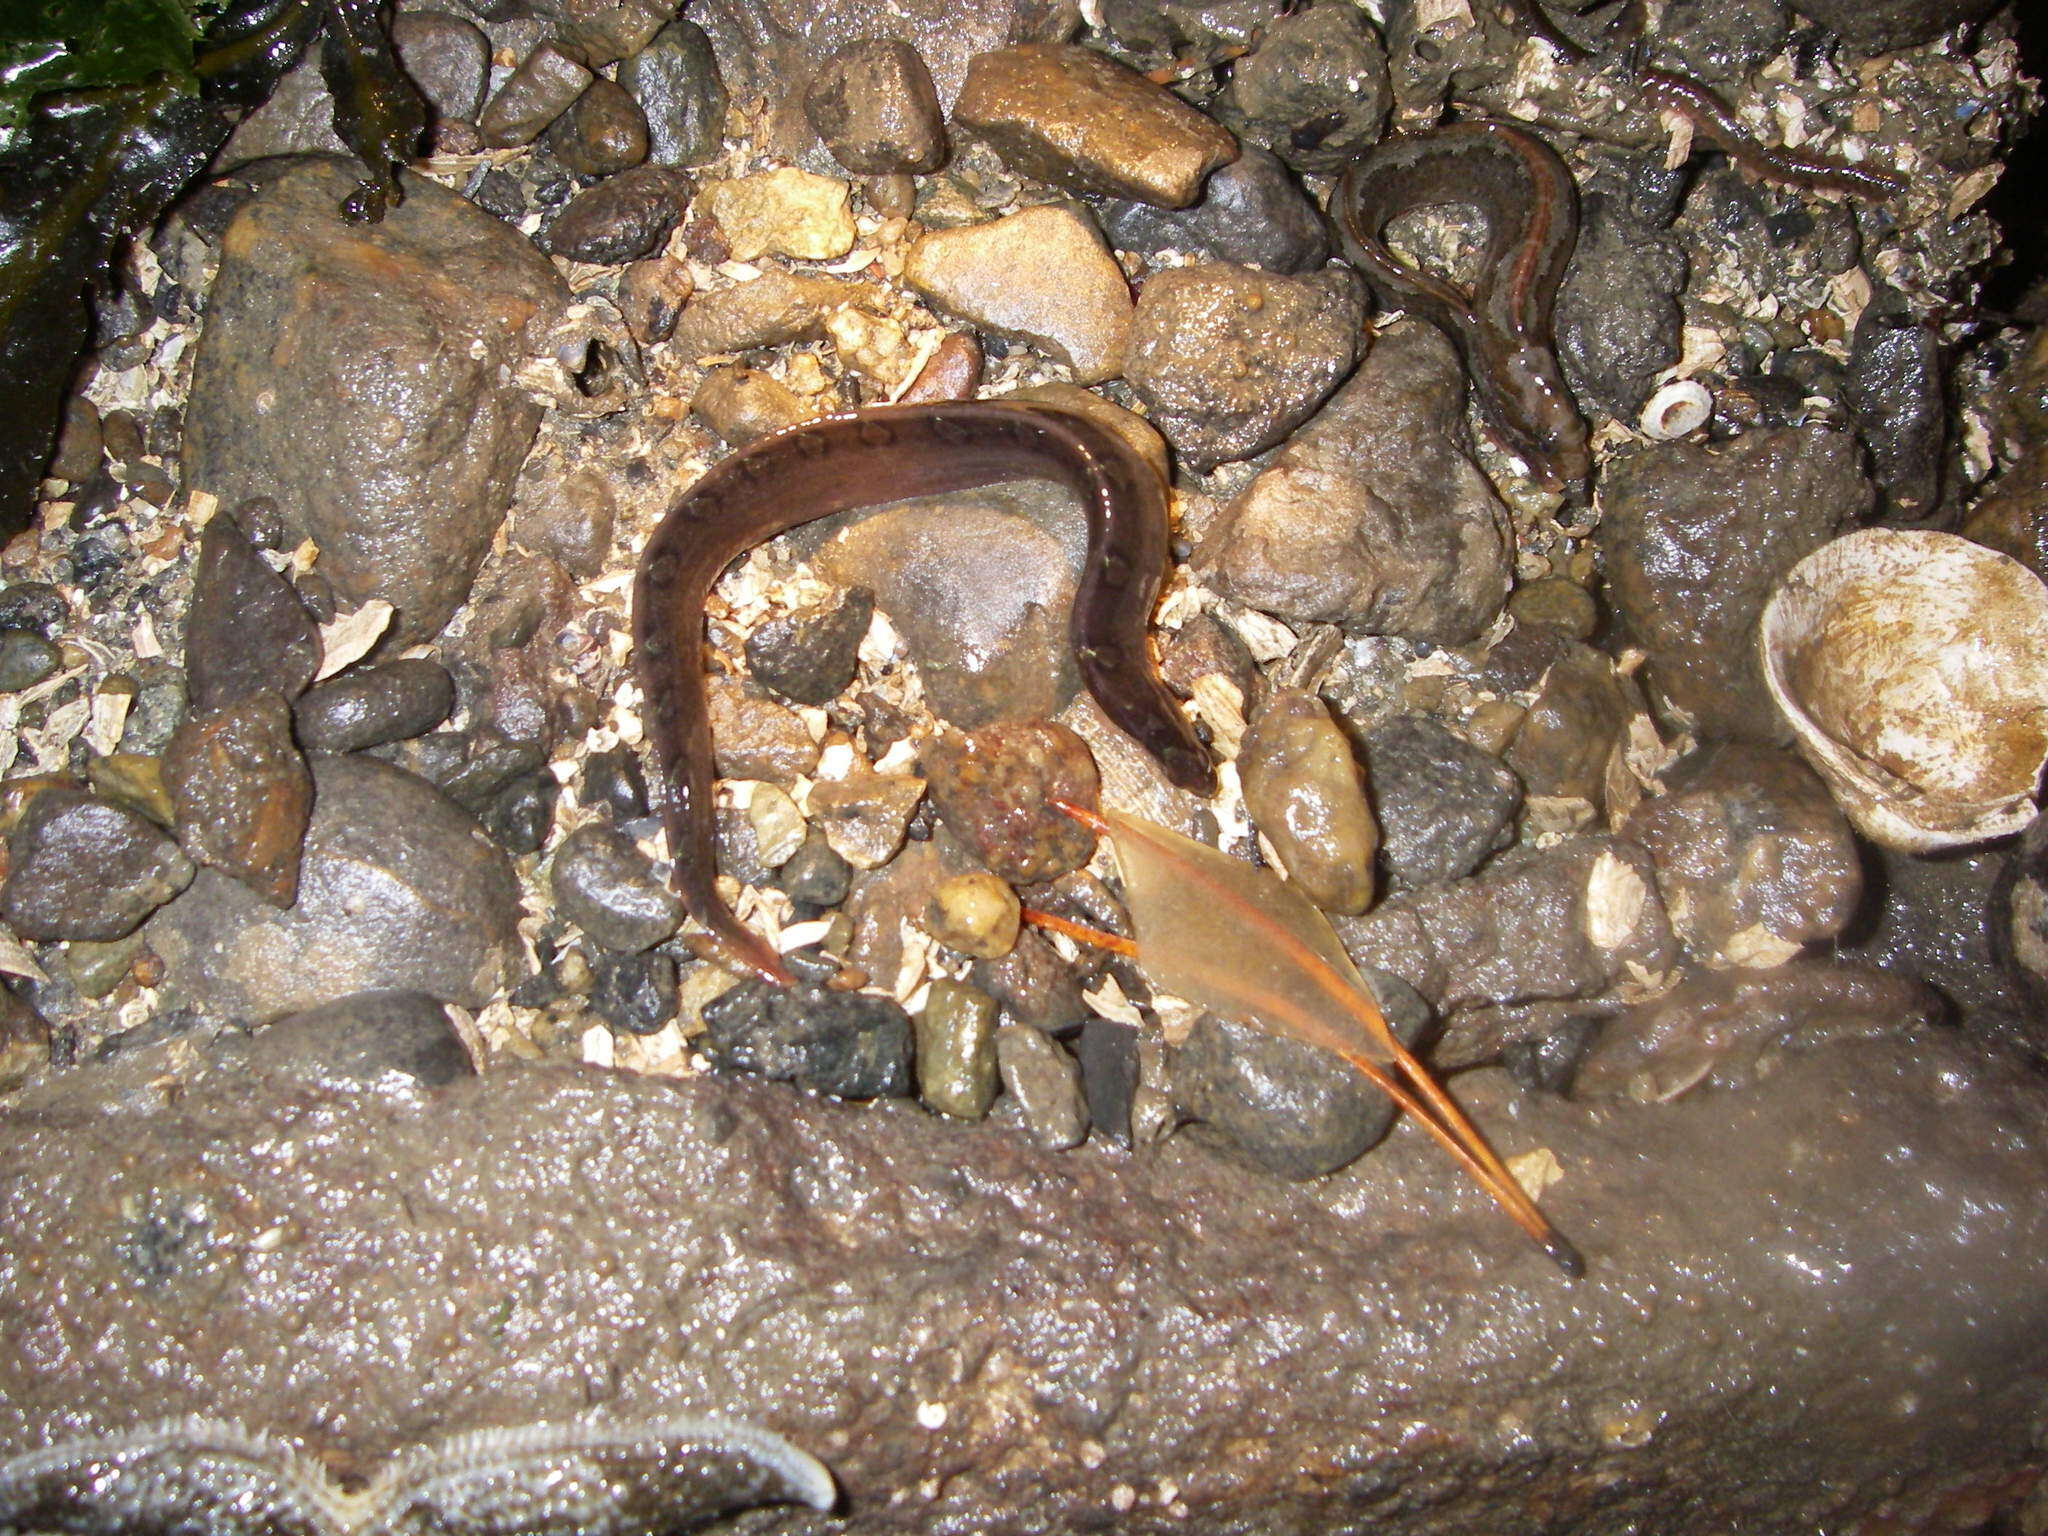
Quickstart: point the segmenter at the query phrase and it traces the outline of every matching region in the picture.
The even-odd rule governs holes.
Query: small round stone
[[[627,837],[607,827],[591,823],[569,834],[554,856],[551,879],[558,911],[607,948],[624,952],[644,951],[670,937],[682,922],[682,903],[655,875],[651,863]]]
[[[925,1007],[914,1020],[917,1073],[920,1097],[929,1108],[961,1118],[978,1119],[987,1114],[999,1081],[996,1049],[997,1005],[992,997],[967,984],[942,978],[931,983]]]
[[[57,647],[34,630],[20,628],[0,629],[0,693],[19,692],[46,680],[60,670],[61,660]]]
[[[1020,931],[1021,905],[1013,888],[996,876],[982,870],[947,878],[935,891],[928,906],[926,926],[932,937],[948,947],[980,959],[995,959],[1012,951]]]
[[[637,1035],[655,1034],[676,1016],[679,1003],[678,971],[673,958],[651,951],[605,958],[596,968],[588,996],[590,1007],[614,1029]]]

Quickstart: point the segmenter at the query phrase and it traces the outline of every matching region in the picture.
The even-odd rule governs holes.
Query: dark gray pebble
[[[61,658],[57,647],[34,630],[18,628],[0,628],[0,692],[19,692],[45,680],[60,670]]]
[[[477,124],[485,146],[504,148],[531,143],[575,102],[593,80],[593,73],[566,50],[548,41],[538,45],[514,70],[482,112]]]
[[[648,125],[650,160],[662,166],[692,166],[714,158],[721,151],[728,95],[706,33],[691,21],[677,20],[662,28],[646,47],[620,65],[617,81],[637,99]]]
[[[451,1025],[441,1002],[417,991],[384,990],[360,993],[278,1019],[255,1034],[246,1044],[248,1065],[258,1069],[287,1070],[351,1082],[373,1082],[393,1071],[429,1086],[437,1086],[474,1073],[474,1066]]]
[[[650,861],[627,836],[610,828],[591,823],[569,834],[553,856],[551,879],[557,910],[602,945],[620,952],[638,952],[661,942],[676,932],[682,917],[682,903],[655,874]]]
[[[1557,350],[1574,394],[1633,428],[1659,373],[1678,360],[1683,317],[1677,300],[1686,283],[1689,264],[1683,248],[1676,240],[1636,227],[1609,198],[1596,194],[1586,197],[1580,238],[1554,308]]]
[[[672,957],[658,952],[648,951],[605,958],[596,965],[588,1000],[590,1008],[613,1029],[637,1035],[654,1034],[676,1016],[679,1005],[678,969]]]
[[[1135,201],[1107,200],[1098,205],[1098,216],[1112,245],[1151,256],[1170,249],[1283,274],[1307,273],[1321,268],[1329,253],[1324,219],[1279,158],[1258,144],[1244,143],[1238,160],[1212,173],[1199,200],[1187,209],[1170,210]]]
[[[300,743],[310,750],[341,752],[355,751],[424,734],[447,719],[455,704],[454,682],[445,667],[428,657],[401,658],[381,665],[356,667],[309,690],[295,705],[295,721]]]
[[[1132,1100],[1139,1082],[1139,1032],[1133,1025],[1093,1015],[1085,1020],[1078,1036],[1077,1054],[1086,1106],[1092,1124],[1121,1146],[1131,1146]]]
[[[1380,857],[1392,882],[1408,888],[1457,879],[1472,872],[1491,853],[1509,843],[1522,798],[1521,782],[1501,761],[1431,719],[1398,715],[1375,728],[1366,736],[1366,764],[1381,833]]]
[[[469,22],[442,10],[403,11],[391,18],[391,42],[405,73],[420,89],[437,118],[474,121],[483,98],[490,64],[490,43],[482,31]]]
[[[551,773],[544,769],[518,777],[498,791],[478,817],[499,845],[515,855],[537,852],[545,843],[553,824],[554,811],[559,795],[559,785]]]
[[[316,626],[290,583],[265,562],[233,516],[215,515],[201,535],[191,608],[186,631],[186,672],[193,707],[203,710],[233,704],[265,691],[274,691],[290,701],[305,690],[317,669],[322,650]]]
[[[616,265],[640,259],[658,248],[681,218],[694,189],[689,177],[661,165],[642,165],[605,180],[574,197],[549,227],[539,242],[549,253],[588,263]]]
[[[1241,136],[1263,144],[1297,170],[1334,172],[1379,138],[1391,101],[1386,48],[1360,9],[1343,3],[1322,3],[1281,15],[1267,26],[1257,51],[1236,63],[1221,115]]]
[[[1867,306],[1853,333],[1845,390],[1888,512],[1903,520],[1923,519],[1933,512],[1940,494],[1946,429],[1945,370],[1939,338],[1934,328],[1880,302]]]
[[[546,146],[564,166],[581,177],[609,176],[639,164],[648,157],[647,121],[632,96],[620,86],[602,77],[595,79],[571,107],[551,124],[543,138]]]
[[[892,999],[855,992],[834,992],[810,983],[782,989],[756,981],[740,985],[704,1007],[703,1052],[719,1069],[767,1076],[847,1099],[908,1095],[912,1086],[911,1059],[912,1024],[909,1015]]]
[[[854,588],[835,604],[819,606],[771,620],[759,627],[745,642],[746,662],[756,680],[794,702],[817,705],[829,702],[853,681],[858,666],[858,650],[874,613],[874,594],[867,588]]]
[[[591,756],[584,761],[579,797],[580,804],[604,807],[615,822],[633,821],[648,814],[649,807],[646,782],[636,755],[627,748],[617,747]]]
[[[1204,1016],[1173,1056],[1174,1097],[1181,1113],[1220,1134],[1232,1147],[1269,1172],[1291,1179],[1313,1178],[1345,1166],[1381,1140],[1396,1113],[1394,1103],[1355,1069],[1329,1051],[1251,1026]],[[1385,972],[1365,972],[1365,978],[1394,1032],[1413,1049],[1433,1023],[1428,1005],[1410,986]]]
[[[47,582],[24,581],[10,583],[0,588],[0,628],[32,629],[49,638],[64,624],[68,616],[68,606],[60,589]]]
[[[194,878],[195,866],[171,839],[141,815],[78,790],[58,787],[44,790],[34,798],[9,837],[10,867],[0,895],[0,914],[19,937],[32,940],[114,940],[133,932],[150,913],[183,890]]]

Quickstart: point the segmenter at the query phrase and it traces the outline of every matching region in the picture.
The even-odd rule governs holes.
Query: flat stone
[[[551,42],[542,42],[521,60],[482,111],[478,125],[485,147],[506,148],[531,143],[571,106],[596,77],[572,52]]]
[[[1024,44],[975,58],[954,107],[954,122],[990,143],[1013,169],[1072,191],[1131,199],[1169,208],[1193,203],[1208,172],[1236,158],[1237,142],[1226,129],[1140,74],[1098,52],[1068,43]]]
[[[422,9],[401,12],[392,17],[390,30],[393,49],[408,78],[416,84],[437,118],[474,121],[481,106],[489,69],[490,44],[484,33],[470,22],[445,11]]]
[[[769,253],[805,260],[834,260],[851,250],[858,234],[850,209],[850,185],[842,179],[812,174],[792,166],[775,171],[711,183],[705,190],[700,206],[717,220],[733,259],[749,262]]]
[[[440,1001],[418,992],[382,991],[359,994],[278,1019],[255,1033],[241,1049],[247,1063],[261,1071],[300,1075],[335,1083],[372,1083],[393,1072],[427,1086],[439,1086],[476,1072]]]
[[[904,268],[904,281],[943,312],[1010,339],[1030,342],[1073,369],[1077,383],[1098,383],[1119,373],[1134,307],[1125,277],[1086,214],[1066,206],[1045,206],[1025,210],[985,224],[930,232],[913,247]]]

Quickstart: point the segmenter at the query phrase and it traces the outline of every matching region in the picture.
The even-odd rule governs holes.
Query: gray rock
[[[674,0],[558,0],[558,4],[543,8],[560,10],[560,37],[592,68],[601,69],[642,51],[668,22],[677,7]]]
[[[1225,120],[1299,170],[1336,172],[1378,139],[1391,103],[1387,51],[1361,10],[1340,0],[1327,0],[1276,18],[1266,29],[1257,51],[1236,63],[1224,101]]]
[[[1470,640],[1496,616],[1508,592],[1512,540],[1506,510],[1464,448],[1462,371],[1448,340],[1427,324],[1408,322],[1384,332],[1353,376],[1223,513],[1206,535],[1196,560],[1223,593],[1292,622],[1334,622],[1353,634],[1389,634],[1444,643]]]
[[[59,649],[40,634],[28,629],[0,628],[0,693],[20,692],[54,676],[61,666]]]
[[[514,69],[482,111],[478,124],[483,143],[490,148],[515,147],[533,142],[580,97],[596,76],[574,54],[550,41],[536,46]]]
[[[1009,954],[994,960],[976,960],[969,973],[976,986],[995,997],[1003,1009],[1005,1022],[1041,1031],[1064,1030],[1088,1016],[1089,1010],[1082,995],[1083,982],[1074,967],[1067,964],[1049,942],[1033,930],[1024,929]]]
[[[521,775],[502,787],[478,812],[480,820],[495,842],[515,856],[537,852],[548,840],[560,791],[558,782],[546,768]]]
[[[659,248],[684,214],[695,186],[685,174],[658,164],[646,164],[617,174],[574,196],[544,232],[539,243],[550,253],[586,263],[617,265],[638,260]]]
[[[804,95],[804,109],[812,127],[837,162],[856,174],[869,175],[935,171],[945,162],[949,149],[942,113],[929,71],[913,46],[896,38],[859,39],[834,52],[812,79]]]
[[[1090,1129],[1086,1104],[1081,1090],[1078,1064],[1054,1040],[1036,1028],[1017,1024],[1003,1024],[996,1030],[996,1051],[1002,1087],[1039,1148],[1055,1152],[1081,1145]]]
[[[1076,382],[1090,384],[1114,377],[1120,370],[1133,311],[1127,280],[1087,214],[1076,207],[1058,205],[1029,208],[985,224],[931,231],[912,248],[904,270],[904,282],[943,312],[1009,339],[1028,342],[1072,368]]]
[[[1722,445],[1666,443],[1615,458],[1603,470],[1599,544],[1605,556],[1609,598],[1621,620],[1649,654],[1648,678],[1669,705],[1690,715],[1704,731],[1768,741],[1784,732],[1763,685],[1754,645],[1754,626],[1771,589],[1794,564],[1872,506],[1874,492],[1861,471],[1859,447],[1851,434],[1814,426],[1744,434]]]
[[[836,992],[810,983],[782,989],[761,982],[746,982],[703,1007],[706,1030],[701,1043],[706,1056],[717,1068],[789,1081],[842,1099],[906,1095],[911,1089],[912,1022],[893,999],[855,992]]]
[[[853,868],[830,844],[820,829],[812,828],[795,854],[776,871],[774,883],[796,902],[817,909],[834,907],[845,900],[851,885]]]
[[[1021,173],[1069,190],[1178,208],[1194,203],[1209,172],[1237,157],[1236,141],[1226,129],[1139,73],[1093,50],[1065,43],[1024,44],[983,54],[973,60],[953,111],[956,123],[994,147],[1005,163]]]
[[[708,680],[709,708],[719,778],[762,779],[787,787],[816,767],[819,750],[800,716],[735,678],[717,676]]]
[[[2008,853],[2002,849],[1963,850],[1934,857],[1905,855],[1864,844],[1865,877],[1873,898],[1842,944],[1842,953],[1895,974],[1915,977],[1948,998],[1965,1016],[2004,1010],[2026,1013],[2024,997],[2015,996],[2013,980],[1993,949],[1996,892]]]
[[[867,632],[874,612],[874,594],[866,588],[855,588],[833,603],[770,620],[748,636],[744,646],[748,668],[755,680],[797,703],[826,704],[851,684],[857,672],[859,647]]]
[[[1519,779],[1497,758],[1424,716],[1396,715],[1368,731],[1364,742],[1371,796],[1381,832],[1380,855],[1395,889],[1434,885],[1470,874],[1492,853],[1510,844],[1523,795]]]
[[[1607,771],[1630,715],[1629,705],[1612,660],[1589,646],[1567,642],[1542,677],[1540,688],[1509,745],[1505,760],[1532,796],[1581,799],[1597,807],[1604,802]]]
[[[1710,84],[1732,83],[1774,58],[1784,45],[1791,23],[1782,0],[1674,0],[1660,20],[1658,44],[1668,52],[1675,66]]]
[[[1384,1093],[1339,1057],[1300,1040],[1204,1014],[1171,1057],[1174,1100],[1181,1116],[1204,1125],[1256,1166],[1286,1179],[1309,1179],[1334,1172],[1352,1162],[1383,1140],[1393,1122],[1396,1107]],[[1410,1048],[1417,1046],[1434,1022],[1427,1003],[1407,984],[1386,973],[1370,972],[1364,978],[1396,1035]]]
[[[708,36],[692,21],[678,19],[666,25],[643,49],[620,64],[617,81],[637,99],[647,123],[650,159],[656,164],[674,167],[694,166],[715,158],[721,150],[728,97]]]
[[[232,876],[272,906],[288,909],[296,899],[314,786],[307,763],[294,739],[292,709],[282,694],[267,690],[188,716],[173,734],[162,759],[162,779],[172,802],[179,841],[199,863]]]
[[[1846,819],[1821,781],[1801,761],[1777,749],[1728,743],[1689,758],[1666,778],[1665,793],[1640,805],[1626,822],[1626,835],[1647,849],[1655,863],[1658,888],[1674,930],[1694,958],[1708,964],[1771,962],[1780,946],[1800,946],[1840,934],[1856,912],[1863,887],[1860,855]]]
[[[551,868],[552,887],[557,913],[580,926],[594,940],[612,950],[631,953],[648,949],[674,935],[684,915],[681,901],[655,873],[650,862],[626,835],[594,822],[569,833],[555,853]]]
[[[1659,373],[1679,360],[1683,316],[1677,300],[1686,283],[1689,265],[1681,243],[1632,225],[1608,197],[1593,193],[1583,200],[1580,236],[1553,310],[1557,354],[1575,398],[1593,404],[1633,429]]]
[[[639,105],[623,87],[600,76],[594,79],[570,107],[548,127],[542,139],[562,165],[581,177],[606,177],[639,164],[648,157],[649,143],[648,125]]]
[[[191,884],[195,867],[173,841],[141,815],[78,790],[57,786],[37,793],[8,836],[9,866],[0,895],[0,915],[18,937],[36,941],[65,940],[111,941],[129,935],[154,911]]]
[[[214,163],[223,170],[275,156],[348,152],[333,125],[334,103],[320,69],[319,48],[313,48],[277,82],[266,99],[240,122]]]
[[[1882,491],[1887,512],[1907,522],[1932,516],[1940,497],[1947,422],[1945,371],[1940,340],[1934,327],[1876,301],[1866,307],[1854,330],[1845,389],[1860,435],[1870,452],[1873,475]]]
[[[312,760],[316,802],[307,832],[297,905],[279,912],[227,876],[204,870],[184,897],[157,915],[146,932],[166,966],[166,985],[173,995],[214,1015],[264,1021],[370,990],[416,990],[468,1008],[479,1008],[503,987],[518,963],[517,888],[509,863],[474,820],[415,775],[365,757],[317,755]]]
[[[267,690],[290,701],[305,691],[318,667],[322,650],[317,627],[289,582],[266,563],[231,515],[213,516],[201,535],[186,629],[185,665],[191,704],[201,710],[238,703]]]
[[[679,1006],[679,985],[677,963],[667,955],[650,950],[637,953],[608,956],[598,964],[588,1000],[590,1008],[613,1029],[636,1035],[654,1034],[676,1017]]]
[[[1200,471],[1256,454],[1282,441],[1323,402],[1356,363],[1365,308],[1363,288],[1354,275],[1336,268],[1298,279],[1218,262],[1156,273],[1143,288],[1126,344],[1123,373],[1187,466]]]
[[[266,1073],[306,1075],[320,1081],[347,1084],[376,1082],[388,1073],[400,1073],[426,1086],[441,1086],[476,1072],[440,1001],[421,993],[386,990],[359,994],[275,1020],[227,1055],[240,1057],[241,1066]]]
[[[1794,7],[1799,13],[1836,33],[1853,51],[1869,54],[1887,53],[1925,43],[1958,26],[1975,24],[1996,10],[1995,0],[1798,0]]]
[[[425,180],[408,180],[405,201],[376,225],[348,225],[336,210],[358,181],[353,162],[321,160],[293,167],[236,214],[197,351],[184,443],[184,481],[231,504],[256,493],[274,497],[291,539],[312,538],[321,550],[321,571],[351,607],[381,597],[399,610],[386,642],[397,648],[435,633],[463,600],[509,502],[513,479],[534,437],[542,409],[509,375],[526,353],[529,321],[544,324],[567,304],[567,287],[524,238],[466,201]],[[374,270],[363,265],[365,246],[380,253]],[[458,292],[447,286],[450,269],[466,277]]]
[[[1170,210],[1133,200],[1108,199],[1097,208],[1099,220],[1114,247],[1152,256],[1171,249],[1290,275],[1321,269],[1328,255],[1327,233],[1322,216],[1277,157],[1260,145],[1246,143],[1237,160],[1211,173],[1200,198],[1186,209]]]
[[[394,51],[407,76],[417,85],[437,118],[475,121],[482,101],[490,64],[490,43],[483,33],[468,21],[442,10],[403,10],[392,18],[390,30]]]
[[[33,630],[46,638],[53,638],[69,618],[69,606],[62,591],[51,583],[35,581],[8,581],[0,587],[0,628]]]
[[[630,749],[620,746],[584,758],[578,801],[579,805],[603,807],[615,822],[627,822],[645,816],[649,809],[646,783],[638,761]]]
[[[333,752],[355,751],[420,735],[446,720],[455,703],[454,685],[445,667],[430,658],[403,658],[379,665],[355,667],[309,690],[295,705],[294,718],[299,742],[310,750]]]

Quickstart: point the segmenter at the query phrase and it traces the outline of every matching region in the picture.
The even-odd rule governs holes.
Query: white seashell
[[[1955,534],[1872,529],[1840,537],[1800,562],[1774,591],[1758,628],[1765,682],[1805,754],[1860,832],[1888,848],[1917,853],[1979,843],[2019,831],[2028,823],[2048,748],[2048,588],[2023,564]]]
[[[1668,382],[1655,391],[1645,404],[1639,416],[1639,428],[1646,436],[1659,441],[1670,441],[1685,437],[1706,423],[1712,413],[1712,396],[1705,386],[1692,378]]]

